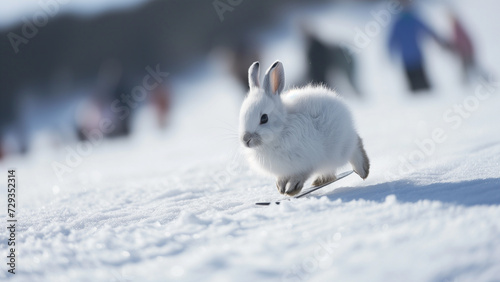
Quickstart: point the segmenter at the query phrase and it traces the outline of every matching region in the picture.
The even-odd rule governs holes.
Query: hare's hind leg
[[[369,173],[370,163],[363,145],[362,139],[358,136],[358,143],[349,161],[353,167],[354,171],[363,179],[366,179]]]
[[[335,174],[331,174],[333,175],[321,175],[319,176],[313,181],[312,186],[320,186],[326,183],[331,182],[336,180],[336,178]]]

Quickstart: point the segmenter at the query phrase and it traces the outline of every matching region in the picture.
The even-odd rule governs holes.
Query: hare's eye
[[[264,124],[268,122],[268,118],[267,114],[263,114],[261,117],[260,122],[260,124]]]

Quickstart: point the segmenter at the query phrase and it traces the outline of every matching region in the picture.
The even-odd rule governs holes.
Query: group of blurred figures
[[[4,129],[0,138],[0,160],[6,155],[18,153],[25,153],[32,150],[41,151],[51,148],[61,148],[65,145],[74,142],[88,141],[95,145],[105,139],[129,136],[133,130],[140,131],[141,124],[136,121],[142,117],[148,125],[148,129],[165,130],[170,122],[170,111],[172,102],[171,87],[167,81],[155,82],[152,77],[148,77],[151,81],[147,82],[153,87],[142,87],[146,78],[135,75],[126,74],[120,64],[113,60],[103,62],[96,76],[95,82],[77,91],[68,89],[55,91],[53,95],[45,96],[32,93],[26,93],[18,104],[18,117],[11,125]]]
[[[48,124],[49,130],[60,136],[47,142],[66,144],[72,141],[83,141],[95,138],[97,132],[104,138],[129,135],[131,131],[131,124],[140,108],[148,108],[152,122],[160,129],[166,128],[171,107],[171,88],[168,83],[162,83],[141,97],[140,101],[131,101],[129,95],[134,85],[139,84],[145,80],[139,75],[132,76],[121,67],[120,62],[103,62],[94,82],[79,95],[69,95],[74,89],[48,97],[40,95],[27,95],[26,102],[21,102],[19,108],[20,116],[17,122],[12,123],[10,131],[2,129],[0,140],[0,160],[5,152],[25,152],[32,147],[33,133]],[[445,37],[439,35],[420,18],[408,0],[400,0],[403,9],[397,15],[389,32],[387,47],[388,53],[401,58],[403,72],[412,93],[425,93],[432,86],[425,68],[423,42],[426,38],[434,41],[447,50],[454,53],[461,62],[464,82],[470,82],[474,76],[486,79],[487,73],[477,64],[473,42],[462,24],[451,8],[449,14],[453,33]],[[322,84],[342,90],[339,86],[343,83],[349,87],[349,91],[340,91],[341,93],[350,92],[361,98],[363,95],[358,78],[359,55],[347,45],[322,38],[315,32],[315,28],[308,26],[303,22],[299,29],[304,41],[307,70],[302,80],[295,83],[300,84],[309,83]],[[231,65],[236,78],[243,85],[247,85],[247,68],[255,61],[259,60],[261,53],[256,45],[241,41],[232,47],[233,59]],[[113,129],[106,132],[101,129],[103,120],[109,121]],[[64,121],[67,128],[62,129],[57,125]]]
[[[388,53],[393,57],[401,57],[402,69],[411,93],[425,93],[433,87],[426,72],[423,45],[424,41],[428,39],[435,41],[438,45],[454,54],[460,62],[462,69],[462,79],[464,83],[470,83],[474,77],[488,80],[488,73],[478,65],[475,55],[474,45],[464,26],[453,9],[449,8],[449,18],[452,29],[452,33],[448,37],[441,36],[420,17],[412,5],[411,0],[400,0],[402,10],[393,21],[389,34],[387,46]],[[304,79],[300,83],[306,83],[323,84],[338,89],[342,82],[346,82],[349,86],[348,92],[352,92],[358,96],[362,96],[361,90],[357,76],[357,71],[359,60],[358,51],[346,44],[323,40],[314,30],[303,23],[300,28],[306,44],[307,71]],[[249,48],[247,44],[242,44],[235,49],[234,71],[242,84],[247,84],[246,70],[252,62],[258,60],[258,54],[255,49]]]
[[[143,87],[147,78],[145,77],[141,79],[126,76],[118,63],[111,61],[107,61],[101,66],[95,88],[89,95],[85,95],[84,100],[77,105],[76,126],[78,141],[84,141],[89,140],[92,132],[100,131],[104,137],[111,137],[128,136],[131,132],[131,121],[141,108],[153,114],[152,119],[148,121],[154,125],[157,129],[162,130],[167,127],[169,120],[169,115],[171,104],[171,90],[167,83],[163,81],[153,84],[154,87]],[[102,124],[104,120],[110,122],[110,130],[103,130]]]
[[[424,58],[422,52],[422,41],[427,37],[433,39],[441,46],[456,54],[462,65],[463,77],[464,82],[470,82],[473,76],[478,75],[486,78],[486,74],[478,65],[475,57],[473,45],[471,39],[463,25],[459,20],[456,14],[451,9],[449,15],[452,26],[452,34],[450,39],[442,38],[430,27],[421,19],[411,7],[409,1],[405,1],[405,8],[394,23],[389,39],[389,48],[392,54],[396,54],[401,56],[405,73],[410,89],[414,92],[421,90],[427,90],[431,88],[428,77],[424,67]]]

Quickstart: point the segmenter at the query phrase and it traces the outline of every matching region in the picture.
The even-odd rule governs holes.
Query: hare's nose
[[[246,132],[243,136],[242,141],[243,139],[244,144],[245,143],[248,147],[251,140],[253,135],[248,132]]]

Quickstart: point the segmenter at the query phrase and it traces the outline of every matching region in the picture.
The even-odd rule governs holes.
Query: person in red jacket
[[[471,39],[466,30],[454,12],[450,11],[451,18],[452,24],[452,38],[451,47],[458,57],[461,62],[463,70],[463,76],[464,82],[470,82],[471,76],[477,75],[487,80],[487,76],[486,72],[479,67],[476,60],[474,47]]]

